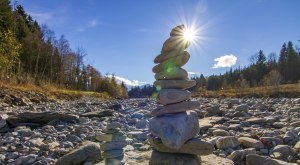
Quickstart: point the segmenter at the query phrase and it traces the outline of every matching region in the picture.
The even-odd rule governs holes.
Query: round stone
[[[178,56],[172,57],[161,63],[153,67],[152,71],[155,73],[158,73],[162,71],[166,71],[167,72],[175,67],[180,67],[186,64],[188,61],[190,57],[190,54],[189,53],[185,51],[183,54]]]
[[[160,116],[165,114],[169,114],[182,112],[190,110],[198,109],[200,106],[200,102],[196,101],[184,101],[179,103],[171,104],[163,106],[159,106],[159,107],[151,111],[151,115],[154,116]]]
[[[158,103],[165,105],[175,103],[181,102],[187,100],[191,98],[191,92],[187,91],[188,90],[174,89],[163,89],[158,93],[157,98],[156,97]]]
[[[264,148],[264,147],[263,143],[255,139],[247,137],[241,137],[239,138],[238,139],[238,140],[242,146],[244,146],[248,148],[252,148],[259,149]]]
[[[184,50],[172,50],[172,51],[164,53],[162,53],[155,57],[157,58],[154,59],[154,63],[159,64],[157,63],[161,63],[165,61],[170,58],[181,55],[184,53]]]
[[[117,149],[115,150],[110,150],[104,151],[102,156],[104,156],[102,157],[106,159],[109,158],[113,158],[120,157],[124,155],[124,153],[123,149]]]
[[[127,142],[125,141],[113,141],[111,142],[106,142],[102,144],[100,149],[103,151],[111,150],[120,149],[121,149],[127,145]]]
[[[171,30],[170,35],[171,36],[183,36],[184,35],[184,31],[185,27],[184,25],[179,25],[177,26]]]
[[[194,111],[187,111],[185,112],[180,113],[165,115],[166,116],[161,116],[150,119],[149,124],[149,129],[152,134],[160,138],[165,146],[166,146],[173,149],[178,149],[188,140],[192,138],[199,133],[200,130],[199,125],[197,113]]]
[[[222,149],[235,148],[239,146],[239,142],[237,138],[233,136],[227,136],[225,137],[219,138],[216,142],[216,146],[218,149]]]
[[[207,155],[211,154],[214,150],[214,148],[212,144],[201,140],[196,138],[191,139],[182,145],[182,147],[177,150],[169,148],[163,144],[161,140],[157,137],[151,136],[152,135],[148,136],[148,139],[151,145],[157,150],[161,152],[174,153],[180,153],[198,155]]]
[[[190,44],[190,42],[186,40],[185,40],[183,36],[172,36],[166,40],[163,45],[161,52],[163,53],[168,52],[174,50],[183,50],[187,48]]]
[[[156,74],[155,75],[155,79],[158,80],[186,80],[188,79],[188,75],[187,71],[181,68],[177,67],[175,67],[165,70],[162,71]]]
[[[154,82],[154,86],[157,88],[164,89],[187,89],[192,87],[196,85],[196,81],[192,80],[158,80]]]

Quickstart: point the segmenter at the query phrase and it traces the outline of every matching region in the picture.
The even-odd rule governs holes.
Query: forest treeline
[[[283,44],[279,53],[279,57],[276,53],[271,53],[266,56],[262,49],[255,54],[250,57],[250,65],[243,67],[239,67],[235,69],[231,69],[223,74],[207,76],[206,78],[203,74],[190,78],[196,81],[196,85],[189,90],[194,93],[200,92],[204,90],[211,90],[211,91],[227,89],[235,89],[240,93],[242,93],[244,89],[251,87],[273,87],[271,92],[275,93],[279,91],[279,85],[284,84],[291,84],[298,83],[300,79],[300,49],[294,46],[291,41]],[[130,97],[151,97],[153,93],[157,92],[153,86],[145,86],[143,87],[136,87],[132,89],[128,92]]]
[[[279,57],[276,53],[270,53],[267,57],[261,49],[258,53],[250,57],[250,65],[243,67],[239,67],[235,69],[231,69],[224,74],[216,75],[212,75],[205,78],[202,74],[198,77],[191,78],[197,81],[197,85],[190,90],[194,91],[198,91],[202,89],[212,90],[229,89],[241,89],[250,87],[271,86],[277,86],[281,84],[292,84],[297,83],[300,79],[300,49],[295,47],[291,41],[286,44],[284,42],[279,53]]]
[[[87,56],[87,52],[82,47],[78,47],[74,50],[71,49],[68,41],[64,35],[63,35],[56,39],[55,33],[45,25],[41,25],[28,14],[27,14],[22,6],[17,4],[12,8],[9,0],[0,0],[0,80],[3,82],[13,82],[18,84],[33,83],[37,85],[47,84],[75,90],[93,91],[100,92],[105,92],[114,97],[118,97],[122,98],[127,97],[127,90],[124,83],[120,84],[117,83],[114,77],[110,78],[104,76],[93,66],[85,63],[85,57]]]

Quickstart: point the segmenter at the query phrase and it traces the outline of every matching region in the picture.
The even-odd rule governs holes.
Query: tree
[[[297,63],[298,65],[298,55],[296,51],[293,46],[293,43],[290,41],[289,41],[287,46],[286,53],[287,61],[286,59],[287,64],[286,67],[287,73],[286,79],[287,77],[288,82],[292,83],[296,83],[298,80],[298,76],[300,71],[296,68],[298,68]]]
[[[9,30],[5,32],[1,32],[0,35],[1,42],[0,43],[0,70],[4,70],[4,73],[11,77],[13,70],[18,61],[19,57],[19,52],[21,48],[21,44],[14,38],[13,33]]]
[[[268,89],[270,94],[274,93],[275,92],[279,93],[279,86],[281,82],[282,78],[282,77],[279,71],[275,70],[273,70],[268,73],[268,74],[264,76],[264,84],[267,88]]]
[[[288,78],[287,75],[288,75],[287,71],[288,73],[287,66],[287,51],[286,44],[285,42],[282,46],[282,47],[280,51],[278,64],[279,66],[279,70],[281,74],[282,76],[283,74],[283,82],[286,82]]]

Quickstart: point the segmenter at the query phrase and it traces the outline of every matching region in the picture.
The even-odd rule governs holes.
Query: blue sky
[[[113,73],[129,83],[136,84],[140,82],[152,83],[155,75],[150,71],[154,65],[153,60],[160,52],[163,43],[169,36],[170,28],[182,23],[195,23],[200,30],[198,34],[200,38],[197,45],[192,45],[188,50],[191,55],[190,61],[183,67],[190,72],[201,73],[207,75],[223,73],[233,67],[248,65],[250,56],[262,49],[267,55],[272,52],[278,53],[284,41],[291,41],[296,45],[300,45],[300,19],[299,0],[221,0],[141,0],[35,0],[18,0],[20,4],[40,23],[47,24],[49,28],[55,31],[57,38],[64,33],[73,49],[79,46],[85,48],[88,53],[87,62],[99,69],[102,74]]]

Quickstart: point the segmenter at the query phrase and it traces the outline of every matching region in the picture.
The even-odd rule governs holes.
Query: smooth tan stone
[[[181,68],[175,67],[174,68],[170,68],[172,69],[162,71],[156,74],[155,75],[155,79],[160,80],[186,80],[188,79],[188,75],[187,71]]]
[[[165,114],[169,114],[183,112],[190,110],[192,110],[196,109],[200,107],[200,102],[196,101],[186,101],[184,102],[183,102],[172,104],[167,105],[163,106],[159,106],[159,107],[151,111],[151,115],[154,116],[160,116]]]
[[[156,100],[157,98],[157,102],[164,105],[169,104],[181,102],[187,100],[191,98],[191,92],[190,92],[186,90],[176,89],[162,89],[158,94]]]
[[[192,87],[196,85],[196,81],[192,80],[158,80],[154,82],[154,86],[158,87],[156,88],[165,89],[187,89]]]
[[[155,73],[158,73],[162,71],[169,71],[169,70],[174,68],[175,67],[180,67],[186,64],[188,61],[190,57],[189,53],[185,51],[182,55],[177,56],[170,58],[162,63],[159,64],[153,67],[152,71]]]
[[[162,141],[158,138],[150,135],[149,137],[148,135],[148,139],[151,145],[157,150],[161,152],[174,153],[192,154],[195,155],[207,155],[211,154],[214,150],[214,146],[210,143],[206,142],[196,138],[191,139],[182,145],[182,147],[177,150],[175,149],[168,148],[167,146],[163,145]]]
[[[159,54],[154,60],[154,63],[159,64],[157,63],[161,63],[165,61],[170,58],[181,55],[185,52],[182,48],[182,50],[175,50],[168,52]]]
[[[241,137],[239,138],[238,139],[238,140],[242,146],[249,148],[253,148],[258,149],[264,148],[264,147],[263,143],[258,140],[252,138],[246,137]]]
[[[185,26],[183,25],[179,25],[177,26],[171,30],[170,35],[171,36],[183,36],[184,34]]]
[[[165,53],[173,50],[183,50],[187,48],[190,44],[190,42],[186,40],[185,40],[183,36],[174,36],[169,38],[164,42],[161,52],[161,53]]]

